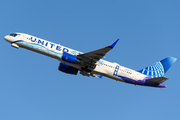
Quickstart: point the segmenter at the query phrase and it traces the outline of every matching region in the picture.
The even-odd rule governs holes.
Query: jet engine
[[[61,62],[58,69],[63,72],[70,74],[77,75],[78,71],[79,70],[71,66]]]
[[[78,61],[77,57],[73,55],[66,52],[64,52],[62,56],[62,60],[63,60],[70,63],[76,63]]]

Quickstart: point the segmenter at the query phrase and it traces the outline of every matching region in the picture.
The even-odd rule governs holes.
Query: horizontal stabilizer
[[[167,77],[157,77],[159,78],[154,78],[146,79],[147,82],[157,83],[158,84],[162,83],[168,79]]]

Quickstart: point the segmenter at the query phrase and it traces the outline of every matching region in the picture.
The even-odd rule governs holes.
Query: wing
[[[106,53],[112,49],[116,44],[119,40],[118,38],[116,41],[111,44],[111,45],[104,48],[100,49],[90,52],[76,56],[80,59],[82,59],[80,60],[84,62],[81,64],[92,64],[90,65],[94,64],[106,55]]]
[[[167,77],[157,77],[159,78],[154,78],[146,79],[146,81],[154,83],[158,83],[158,84],[162,83],[168,79]]]

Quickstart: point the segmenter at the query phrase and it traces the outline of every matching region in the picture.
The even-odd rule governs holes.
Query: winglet
[[[116,41],[109,46],[107,47],[113,48],[119,40],[118,38]]]
[[[102,78],[104,76],[100,75],[99,78]]]

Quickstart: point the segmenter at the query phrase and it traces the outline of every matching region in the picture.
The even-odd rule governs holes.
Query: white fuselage
[[[22,33],[16,33],[19,35],[14,36],[10,36],[12,35],[5,36],[5,40],[11,43],[13,47],[17,47],[16,48],[20,47],[28,49],[45,55],[56,59],[62,62],[80,70],[84,66],[80,64],[75,64],[66,62],[62,60],[62,56],[63,52],[67,52],[68,53],[76,56],[82,54],[84,54],[83,53],[66,47],[59,44],[56,44],[43,39],[26,34]],[[147,76],[136,71],[119,65],[120,64],[110,62],[102,59],[101,59],[96,63],[96,67],[93,69],[92,69],[91,73],[94,74],[102,75],[116,80],[124,82],[123,78],[133,79],[135,81],[142,80],[149,76]],[[132,84],[136,84],[134,81]],[[129,83],[131,83],[130,81]]]

